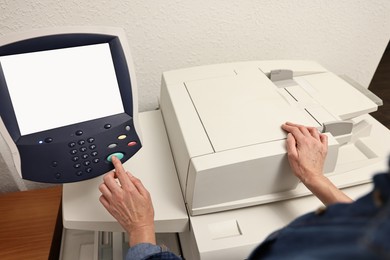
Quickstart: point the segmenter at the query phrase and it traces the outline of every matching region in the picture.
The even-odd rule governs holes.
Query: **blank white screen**
[[[72,124],[116,114],[124,112],[124,110],[109,46],[108,43],[37,52],[0,57],[0,61],[13,105],[21,134],[25,135]]]

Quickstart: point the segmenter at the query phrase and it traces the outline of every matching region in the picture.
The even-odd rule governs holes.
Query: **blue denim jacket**
[[[155,260],[153,259],[160,260],[180,260],[182,259],[171,252],[167,251],[163,251],[161,247],[156,245],[154,245],[147,243],[142,243],[134,246],[130,248],[129,249],[126,256],[126,260]]]
[[[333,259],[390,259],[390,173],[375,175],[373,180],[375,187],[370,193],[350,204],[335,204],[321,210],[301,216],[285,227],[273,233],[253,251],[249,258],[250,260],[259,259]],[[126,259],[182,259],[171,253],[162,251],[160,247],[148,244],[141,244],[129,249]]]
[[[248,259],[337,259],[390,259],[390,173],[376,175],[373,180],[375,187],[372,192],[352,203],[348,204],[335,204],[330,206],[326,209],[304,215],[298,218],[287,226],[272,234],[259,246],[254,251]]]

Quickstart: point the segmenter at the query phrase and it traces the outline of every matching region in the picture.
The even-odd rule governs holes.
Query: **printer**
[[[190,214],[195,215],[259,204],[294,197],[292,191],[297,187],[298,181],[291,172],[287,161],[285,145],[286,133],[281,129],[281,125],[288,121],[310,126],[317,127],[319,131],[327,133],[329,138],[329,150],[325,167],[325,173],[333,172],[337,161],[339,146],[351,140],[354,122],[349,121],[357,116],[377,110],[377,104],[346,82],[314,62],[292,61],[259,61],[213,65],[168,72],[164,73],[161,92],[161,107],[181,185]]]
[[[287,159],[285,143],[286,134],[280,127],[287,121],[315,127],[328,136],[329,148],[325,166],[325,173],[329,179],[354,199],[371,189],[370,181],[373,174],[387,168],[387,157],[390,152],[390,131],[368,114],[374,111],[383,103],[379,98],[347,77],[335,75],[316,62],[288,60],[242,62],[210,65],[163,72],[161,85],[160,110],[139,113],[144,142],[141,151],[123,165],[142,180],[150,192],[154,203],[157,239],[188,259],[244,259],[268,234],[285,225],[298,216],[316,209],[321,204],[291,172]],[[125,253],[122,246],[115,246],[113,240],[122,245],[126,239],[119,235],[122,229],[98,202],[99,193],[96,188],[101,180],[97,178],[89,181],[64,185],[63,221],[70,238],[79,236],[80,230],[94,230],[90,243],[109,248],[120,259]],[[90,212],[80,211],[86,203],[93,206]],[[94,256],[102,256],[101,249],[95,245]]]

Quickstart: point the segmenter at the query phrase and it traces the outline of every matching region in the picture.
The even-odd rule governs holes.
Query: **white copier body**
[[[357,89],[355,85],[333,74],[315,62],[303,61],[253,61],[202,66],[163,73],[160,102],[160,110],[140,113],[140,123],[144,139],[144,146],[140,152],[123,165],[142,180],[151,193],[155,209],[156,232],[179,233],[181,248],[186,259],[244,259],[268,234],[302,214],[315,209],[320,203],[291,173],[287,158],[285,144],[286,134],[280,126],[287,121],[315,127],[328,135],[329,149],[324,172],[336,185],[355,198],[369,190],[371,178],[374,173],[385,170],[390,149],[390,131],[367,114],[376,110],[381,101],[363,88]],[[100,206],[98,187],[101,177],[92,180],[64,185],[63,210],[64,225],[66,229],[105,231],[122,231],[121,226]],[[87,203],[92,210],[82,210]]]
[[[298,181],[289,170],[285,146],[286,133],[281,129],[281,125],[288,121],[315,127],[322,131],[325,124],[339,122],[341,127],[343,121],[377,109],[377,105],[350,85],[317,64],[309,62],[265,61],[261,62],[248,62],[206,66],[164,73],[161,94],[161,107],[172,149],[181,185],[190,213],[196,215],[257,204],[291,197],[291,191],[296,188]],[[336,165],[339,143],[335,134],[329,133],[329,152],[324,172],[332,172]],[[271,71],[281,74],[279,68],[290,70],[287,76],[274,81],[270,79]],[[352,134],[350,129],[341,135]]]

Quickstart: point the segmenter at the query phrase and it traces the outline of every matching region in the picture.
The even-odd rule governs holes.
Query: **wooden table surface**
[[[17,259],[27,259],[31,260],[36,259],[58,259],[60,247],[62,230],[62,217],[61,208],[62,186],[28,191],[8,193],[0,195],[0,260]]]

